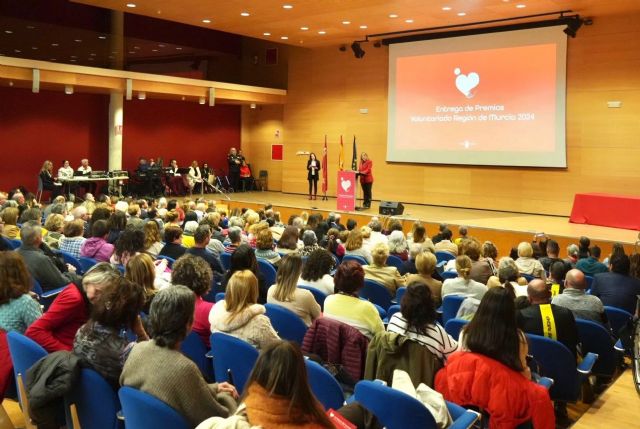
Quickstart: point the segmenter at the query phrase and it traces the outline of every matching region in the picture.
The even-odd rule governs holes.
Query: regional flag
[[[357,161],[357,155],[356,142],[356,138],[354,134],[353,144],[353,148],[352,163],[351,168],[353,171],[357,171],[358,170]]]
[[[321,168],[323,173],[322,178],[322,190],[323,194],[326,194],[328,186],[327,174],[327,160],[328,156],[327,151],[327,137],[325,134],[325,138],[323,152],[322,163]]]

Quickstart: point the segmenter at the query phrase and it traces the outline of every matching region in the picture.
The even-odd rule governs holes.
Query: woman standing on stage
[[[361,160],[360,167],[358,171],[363,192],[363,207],[368,209],[371,205],[373,177],[372,172],[372,162],[364,151],[361,155]]]
[[[320,164],[316,157],[315,153],[310,153],[310,155],[307,164],[308,175],[307,179],[309,183],[309,200],[316,199],[317,191],[317,184],[319,176],[319,171],[321,168]],[[313,189],[313,194],[311,193]]]

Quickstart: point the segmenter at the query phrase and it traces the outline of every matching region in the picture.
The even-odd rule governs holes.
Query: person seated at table
[[[390,266],[386,264],[387,259],[389,255],[389,248],[387,244],[383,243],[377,243],[372,250],[372,264],[363,266],[365,274],[365,279],[372,280],[384,286],[389,292],[391,296],[395,296],[396,291],[400,287],[405,286],[405,277],[401,276],[398,270],[395,266]]]
[[[358,293],[364,286],[364,271],[361,265],[357,261],[349,260],[340,264],[337,269],[334,279],[335,285],[335,294],[327,297],[324,304],[324,311],[323,316],[348,324],[357,329],[370,340],[375,334],[384,331],[384,326],[379,313],[372,303],[368,301],[362,300],[358,297]]]
[[[237,337],[249,343],[258,349],[262,349],[279,340],[278,335],[271,324],[270,320],[265,314],[266,310],[264,306],[258,303],[258,278],[249,270],[235,271],[226,285],[225,299],[215,304],[209,315],[209,320],[212,333],[220,332]]]
[[[308,326],[321,315],[321,308],[310,291],[303,289],[297,288],[297,283],[302,271],[303,262],[301,257],[296,254],[291,254],[284,258],[277,272],[276,283],[269,288],[267,296],[267,302],[282,306],[292,311],[300,317],[304,322]]]
[[[120,333],[125,329],[133,330],[138,321],[139,314],[145,301],[144,290],[142,286],[123,278],[119,278],[117,282],[111,283],[104,288],[93,306],[89,320],[76,333],[73,344],[73,353],[80,358],[81,366],[93,369],[101,375],[115,388],[119,388],[119,379],[125,362],[136,341],[130,341]]]
[[[132,349],[125,363],[120,379],[120,384],[137,389],[156,397],[172,408],[187,420],[190,427],[194,427],[207,418],[214,416],[227,417],[235,412],[237,393],[236,389],[228,383],[207,384],[195,363],[181,353],[180,346],[190,331],[193,322],[195,303],[195,294],[185,286],[175,285],[158,292],[152,302],[149,317],[150,328],[154,334],[152,340],[138,343]]]
[[[194,160],[191,165],[189,169],[188,176],[188,182],[191,189],[195,191],[197,185],[200,189],[202,186],[203,178],[197,161]]]
[[[82,173],[82,176],[88,178],[92,171],[91,167],[88,159],[85,158],[81,160],[81,164],[77,171]],[[85,190],[85,194],[90,193],[95,194],[97,187],[96,182],[86,181],[84,182],[80,182],[79,185],[81,187]]]
[[[239,429],[260,428],[288,428],[311,429],[334,428],[323,408],[314,395],[310,387],[304,357],[297,344],[287,341],[278,341],[268,347],[260,354],[248,379],[246,392],[236,414],[226,419],[218,417],[209,418],[198,425],[197,429],[234,428]]]
[[[62,193],[62,184],[52,174],[53,168],[53,164],[50,160],[46,160],[43,165],[39,173],[39,177],[42,183],[42,189],[51,192],[52,198]]]

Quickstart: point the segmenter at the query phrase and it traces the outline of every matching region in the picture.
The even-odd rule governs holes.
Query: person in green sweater
[[[124,366],[120,381],[121,385],[135,388],[156,397],[177,411],[194,427],[207,418],[214,416],[227,417],[236,411],[238,394],[235,388],[228,383],[207,384],[196,364],[182,354],[179,347],[190,331],[193,323],[195,304],[195,294],[185,286],[174,285],[156,293],[150,309],[149,320],[153,336],[152,340],[139,343],[134,346]]]
[[[6,332],[15,331],[23,334],[30,325],[42,315],[41,305],[28,293],[31,287],[31,278],[21,255],[17,252],[8,251],[0,252],[0,328]]]

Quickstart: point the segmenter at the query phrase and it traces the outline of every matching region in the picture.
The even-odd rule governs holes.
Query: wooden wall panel
[[[374,198],[439,205],[565,215],[569,215],[574,194],[580,192],[605,192],[634,193],[640,186],[637,164],[640,153],[640,73],[640,28],[637,24],[640,15],[594,17],[594,26],[582,27],[576,39],[569,39],[567,83],[567,135],[568,169],[545,169],[494,167],[467,167],[386,163],[388,49],[365,45],[366,55],[362,60],[355,59],[349,50],[341,53],[336,47],[312,49],[292,49],[289,59],[288,94],[283,114],[285,151],[281,167],[285,177],[281,187],[284,192],[306,193],[306,175],[303,159],[296,155],[297,151],[310,150],[320,154],[325,134],[329,135],[330,194],[334,194],[339,135],[344,135],[346,165],[350,166],[353,134],[358,136],[358,151],[367,151],[374,161]],[[605,103],[611,100],[623,101],[622,109],[608,109]],[[243,141],[244,151],[253,151],[260,141]],[[359,113],[362,108],[369,109],[367,114]]]
[[[271,145],[283,143],[283,125],[282,121],[283,105],[264,105],[252,110],[247,106],[242,107],[241,147],[248,162],[251,166],[254,177],[258,177],[260,170],[268,170],[268,190],[282,191],[282,161],[271,161]],[[276,132],[280,134],[276,138]]]

